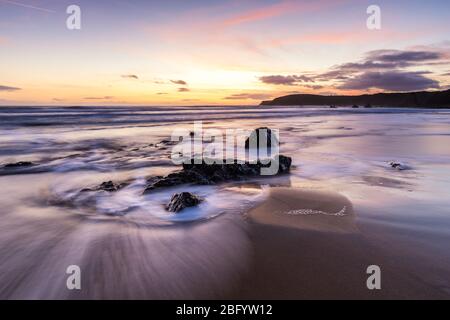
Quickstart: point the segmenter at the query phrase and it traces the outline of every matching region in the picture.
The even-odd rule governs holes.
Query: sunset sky
[[[347,94],[387,91],[444,90],[450,87],[450,1],[444,0],[367,1],[357,0],[300,1],[272,0],[167,0],[163,1],[75,0],[16,0],[0,0],[0,105],[249,105],[290,93]],[[74,3],[81,7],[82,30],[67,30],[66,25],[66,7]],[[382,30],[370,30],[366,28],[367,7],[374,3],[381,7]]]

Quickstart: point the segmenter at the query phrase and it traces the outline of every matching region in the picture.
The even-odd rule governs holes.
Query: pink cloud
[[[174,40],[175,39],[182,39],[203,38],[212,39],[218,36],[223,36],[224,29],[245,23],[264,20],[288,14],[293,14],[298,15],[310,12],[323,10],[343,4],[352,0],[328,0],[306,1],[284,0],[275,4],[256,8],[248,10],[243,13],[235,13],[224,17],[217,8],[210,9],[210,12],[203,10],[192,10],[177,16],[176,21],[171,22],[161,25],[145,25],[144,29],[153,35],[158,35],[162,38]],[[204,30],[209,30],[205,34]]]
[[[226,19],[222,22],[222,26],[230,26],[237,25],[243,23],[261,20],[273,17],[282,15],[293,10],[298,7],[299,3],[292,1],[284,1],[279,3],[269,6],[251,10],[233,17]]]
[[[241,24],[251,22],[263,20],[288,14],[296,14],[319,10],[344,3],[350,0],[338,0],[326,1],[322,0],[303,2],[305,1],[299,1],[289,0],[287,1],[282,1],[272,5],[250,10],[241,14],[225,19],[220,23],[222,27],[227,27]]]

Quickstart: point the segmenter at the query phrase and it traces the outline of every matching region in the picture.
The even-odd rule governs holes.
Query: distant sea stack
[[[287,106],[309,106],[349,106],[356,105],[360,106],[387,107],[406,107],[429,108],[450,108],[450,90],[440,91],[429,92],[425,91],[419,92],[397,93],[381,93],[369,95],[347,96],[341,95],[331,96],[327,96],[307,94],[297,94],[280,97],[270,101],[264,101],[259,105],[267,105],[276,106],[280,105]]]

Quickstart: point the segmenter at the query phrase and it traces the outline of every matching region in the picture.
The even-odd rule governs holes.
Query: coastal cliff
[[[279,105],[289,106],[294,105],[311,105],[315,106],[332,105],[342,106],[347,105],[374,106],[403,107],[438,108],[450,108],[450,90],[445,91],[427,92],[428,91],[401,93],[381,93],[369,95],[349,96],[341,95],[331,96],[327,96],[307,94],[297,94],[284,96],[268,101],[264,101],[259,105],[270,105],[274,106]]]

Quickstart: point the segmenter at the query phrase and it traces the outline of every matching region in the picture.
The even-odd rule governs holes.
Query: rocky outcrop
[[[173,195],[169,203],[167,204],[166,209],[170,212],[178,213],[179,212],[186,208],[196,206],[203,200],[190,192],[182,192]]]
[[[278,161],[278,170],[277,174],[281,174],[289,172],[293,160],[289,157],[279,155],[278,158],[272,158],[268,164],[261,161],[254,162],[239,163],[235,160],[221,164],[216,163],[212,164],[208,161],[203,160],[197,164],[193,159],[190,163],[185,163],[182,170],[172,173],[155,181],[150,183],[146,188],[144,194],[159,188],[168,187],[184,184],[192,184],[209,185],[227,181],[237,180],[241,180],[247,177],[257,176],[261,174],[261,169],[270,167],[273,161]]]

